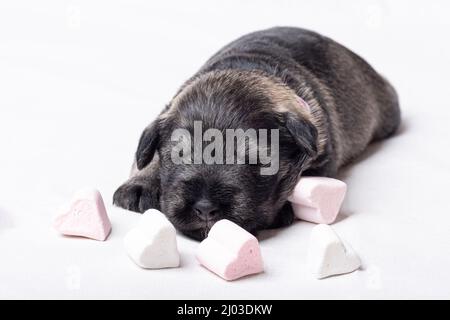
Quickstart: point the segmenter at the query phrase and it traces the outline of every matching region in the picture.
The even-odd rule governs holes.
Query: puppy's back
[[[340,167],[361,153],[371,141],[386,138],[395,132],[400,122],[400,112],[397,95],[393,87],[381,76],[361,57],[331,39],[314,32],[298,28],[286,27],[276,27],[270,29],[254,32],[237,39],[223,48],[202,67],[199,74],[216,70],[226,69],[259,70],[279,78],[301,96],[306,83],[314,94],[324,112],[329,127],[330,139],[334,153],[329,155],[335,161],[336,167]]]

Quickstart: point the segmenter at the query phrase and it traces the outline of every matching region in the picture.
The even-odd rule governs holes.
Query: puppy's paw
[[[270,228],[276,229],[279,228],[285,227],[290,225],[294,222],[295,216],[291,205],[288,201],[286,203],[278,213],[277,217],[273,223]]]
[[[113,199],[114,205],[118,206],[127,210],[142,213],[150,209],[156,209],[160,210],[159,200],[159,196],[158,187],[147,186],[142,183],[131,181],[124,183],[114,194]]]

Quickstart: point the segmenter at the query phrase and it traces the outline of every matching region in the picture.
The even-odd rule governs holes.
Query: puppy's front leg
[[[114,205],[133,211],[142,213],[150,209],[155,209],[160,210],[160,180],[159,169],[160,165],[159,158],[156,154],[151,163],[142,170],[137,170],[136,165],[133,165],[133,169],[130,178],[123,185],[118,188],[113,197],[113,201]]]

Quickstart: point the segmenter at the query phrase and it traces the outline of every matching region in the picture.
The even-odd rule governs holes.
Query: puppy
[[[211,226],[220,219],[229,219],[252,233],[265,229],[290,225],[294,217],[287,198],[302,175],[334,177],[340,168],[362,153],[370,142],[386,138],[395,132],[400,122],[400,111],[397,95],[392,86],[359,56],[332,40],[316,33],[298,28],[277,27],[246,35],[227,45],[216,54],[190,79],[185,83],[157,119],[144,130],[139,142],[131,176],[114,194],[114,204],[137,213],[155,208],[164,212],[177,229],[192,238],[200,240],[206,237]],[[201,122],[201,134],[212,128],[224,132],[229,129],[278,130],[276,149],[270,144],[271,153],[277,152],[277,171],[272,174],[261,174],[261,169],[268,166],[260,161],[250,164],[208,164],[189,161],[174,163],[173,158],[175,143],[172,138],[175,130],[182,129],[187,140],[195,136],[195,122]]]

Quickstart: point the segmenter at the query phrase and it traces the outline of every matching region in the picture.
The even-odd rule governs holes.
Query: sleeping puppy
[[[190,79],[182,87],[156,120],[145,129],[140,139],[131,176],[114,194],[114,204],[139,213],[154,208],[161,210],[181,233],[200,240],[206,237],[211,226],[220,219],[229,219],[252,233],[268,228],[277,228],[292,223],[294,216],[287,198],[302,175],[334,177],[340,168],[362,153],[370,142],[386,138],[395,132],[400,122],[400,113],[397,95],[392,86],[359,56],[332,40],[313,32],[297,28],[277,27],[246,35],[227,45],[216,54]],[[228,150],[237,160],[240,155],[249,159],[252,151],[263,149],[273,157],[273,163],[264,162],[258,157],[253,163],[192,161],[196,146],[191,147],[197,135],[206,134],[210,128],[222,133],[234,129],[253,130],[257,138],[267,138],[267,144],[262,148],[252,139],[244,140],[244,153],[236,151],[240,143],[230,144],[235,149]],[[220,145],[211,152],[212,158],[226,151]],[[195,145],[204,147],[212,140],[210,136]],[[179,155],[183,161],[174,161],[174,154]]]

